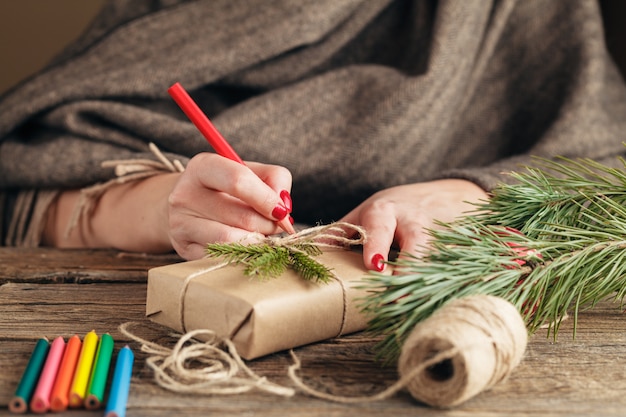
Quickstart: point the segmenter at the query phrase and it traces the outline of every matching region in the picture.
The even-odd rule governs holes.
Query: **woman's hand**
[[[377,192],[345,216],[342,220],[363,226],[369,235],[363,249],[364,263],[368,268],[381,271],[384,267],[384,263],[388,258],[390,249],[394,243],[399,247],[400,251],[417,255],[419,247],[426,245],[428,236],[423,229],[435,227],[434,220],[448,222],[476,208],[472,204],[488,198],[487,193],[474,183],[459,179],[446,179],[428,182],[397,186]]]
[[[173,248],[186,259],[196,259],[205,255],[204,246],[210,242],[253,241],[281,231],[276,222],[288,218],[291,211],[291,174],[285,167],[248,162],[245,166],[217,155],[209,153],[204,153],[192,158],[168,198],[169,236]]]
[[[245,239],[252,242],[256,238],[280,232],[276,222],[281,219],[288,220],[291,209],[291,174],[286,168],[250,162],[245,166],[212,153],[201,153],[191,159],[184,173],[162,174],[141,180],[113,186],[103,194],[92,211],[70,230],[69,235],[64,234],[80,196],[80,190],[63,191],[49,211],[47,226],[43,237],[44,244],[60,247],[112,248],[129,251],[155,253],[175,250],[184,258],[188,260],[204,257],[204,246],[210,242],[230,242]]]

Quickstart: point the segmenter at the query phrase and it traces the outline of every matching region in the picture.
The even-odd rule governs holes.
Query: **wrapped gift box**
[[[264,280],[244,275],[242,266],[233,264],[217,267],[224,262],[214,259],[203,259],[154,268],[149,271],[146,313],[149,319],[180,332],[202,329],[214,330],[219,337],[232,340],[242,358],[249,359],[362,330],[366,327],[367,319],[358,307],[359,299],[367,294],[357,287],[368,273],[364,266],[361,253],[340,249],[328,249],[315,259],[333,270],[336,279],[326,284],[306,281],[290,269],[279,277]]]

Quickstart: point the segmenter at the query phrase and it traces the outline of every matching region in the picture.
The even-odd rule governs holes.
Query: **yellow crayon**
[[[98,341],[98,337],[94,330],[93,330],[85,335],[79,358],[69,394],[69,406],[72,408],[77,408],[83,406],[89,381]]]

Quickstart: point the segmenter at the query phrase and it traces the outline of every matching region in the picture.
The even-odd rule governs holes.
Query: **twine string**
[[[313,244],[319,248],[328,248],[347,247],[360,245],[366,242],[367,238],[367,234],[364,228],[358,225],[346,222],[336,222],[325,225],[320,225],[304,229],[294,234],[288,235],[268,236],[265,241],[270,245],[285,247],[295,251],[301,251],[297,246],[304,243]]]
[[[228,262],[224,262],[199,270],[193,273],[186,277],[182,284],[181,290],[180,292],[178,305],[179,307],[179,319],[180,327],[183,333],[187,333],[185,315],[185,301],[188,288],[191,281],[196,278],[203,275],[219,269],[229,264]]]
[[[83,219],[87,218],[92,214],[97,202],[103,194],[115,186],[141,180],[158,175],[166,173],[181,173],[185,171],[184,165],[178,160],[170,161],[158,148],[154,143],[149,143],[148,147],[157,160],[135,158],[124,160],[108,160],[101,163],[101,167],[106,168],[114,168],[116,177],[105,182],[95,184],[91,186],[81,189],[78,201],[74,208],[65,231],[65,237],[69,236],[73,229],[80,226]],[[80,230],[81,235],[84,232]]]
[[[446,408],[457,405],[488,389],[507,378],[522,359],[527,340],[526,327],[519,313],[512,304],[500,298],[483,295],[477,295],[454,300],[439,309],[428,319],[417,325],[402,347],[402,352],[398,364],[399,380],[379,393],[365,396],[344,396],[331,394],[314,389],[304,383],[297,373],[301,365],[296,355],[292,353],[294,364],[289,367],[288,374],[293,383],[302,391],[317,398],[343,403],[371,402],[387,399],[406,388],[414,398],[431,406]],[[450,368],[444,371],[437,371],[439,366]]]
[[[364,243],[367,239],[365,229],[357,225],[345,222],[337,222],[326,225],[322,225],[304,229],[292,235],[280,236],[267,236],[260,244],[265,244],[276,247],[283,247],[293,251],[307,254],[297,246],[304,244],[313,245],[320,249],[356,246]],[[183,282],[179,295],[179,323],[183,333],[187,332],[185,320],[185,303],[187,291],[192,280],[231,264],[226,261],[197,271],[187,276]],[[331,271],[331,278],[339,284],[342,294],[342,315],[338,333],[335,337],[343,335],[347,318],[347,291],[342,280]]]
[[[141,344],[141,351],[149,355],[146,360],[146,364],[154,373],[155,382],[163,388],[173,392],[189,394],[227,395],[244,393],[255,389],[279,396],[288,397],[295,395],[295,389],[273,383],[266,378],[258,375],[248,367],[239,355],[232,342],[227,339],[219,338],[213,331],[204,329],[194,330],[180,336],[174,347],[170,348],[151,342],[136,335],[130,331],[129,327],[141,324],[137,322],[126,322],[119,327],[120,332],[130,339]],[[201,335],[208,340],[201,342],[196,337]]]
[[[438,353],[434,356],[410,370],[407,374],[403,376],[397,381],[379,393],[365,396],[347,396],[335,395],[314,389],[307,385],[297,373],[301,368],[301,362],[297,355],[290,349],[290,354],[294,363],[288,369],[288,375],[291,381],[303,392],[313,397],[334,402],[349,404],[380,401],[388,399],[407,387],[416,376],[429,368],[449,359],[460,351],[460,347],[454,347]]]
[[[361,396],[349,396],[337,395],[312,388],[298,374],[303,365],[294,351],[290,350],[293,363],[287,370],[287,376],[299,391],[315,398],[346,404],[386,400],[405,388],[417,400],[432,406],[446,408],[458,405],[507,378],[522,359],[527,340],[527,332],[522,318],[513,305],[500,298],[483,295],[476,295],[453,300],[439,309],[429,318],[417,325],[403,345],[398,365],[399,380],[376,394]],[[256,389],[279,396],[290,397],[296,393],[295,389],[274,383],[256,374],[245,363],[230,340],[220,338],[210,330],[194,330],[182,336],[173,348],[167,348],[138,337],[126,329],[133,323],[125,323],[119,330],[128,337],[142,344],[141,350],[151,355],[146,361],[155,374],[156,383],[166,389],[181,393],[210,394],[237,394]],[[442,364],[453,368],[443,373],[436,371]],[[193,338],[202,334],[208,341],[200,342]],[[200,363],[201,367],[191,368],[192,363]]]
[[[522,360],[526,346],[528,336],[525,324],[519,312],[510,302],[498,297],[486,295],[474,295],[453,300],[439,309],[429,318],[415,327],[403,345],[398,364],[399,375],[404,375],[440,350],[459,347],[458,351],[444,364],[447,370],[428,369],[411,380],[406,387],[413,397],[427,404],[438,407],[451,407],[461,403],[505,380]],[[466,340],[471,340],[474,344],[466,345]]]

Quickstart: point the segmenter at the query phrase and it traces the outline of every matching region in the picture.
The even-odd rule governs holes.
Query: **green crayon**
[[[14,396],[9,405],[9,410],[14,413],[24,413],[28,410],[28,405],[32,396],[47,356],[50,345],[47,339],[43,338],[38,340],[23,374]]]
[[[103,401],[109,369],[114,346],[114,339],[108,334],[103,334],[100,339],[95,357],[90,379],[85,400],[85,406],[87,409],[94,410],[99,408]]]

